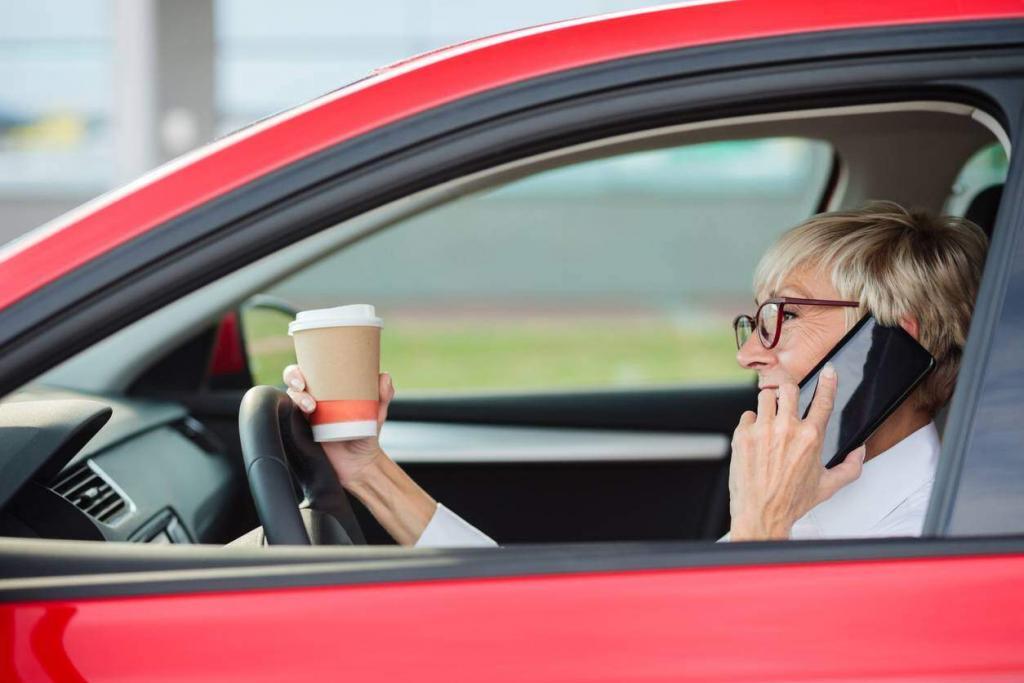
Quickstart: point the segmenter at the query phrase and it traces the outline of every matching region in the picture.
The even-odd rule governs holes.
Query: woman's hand
[[[811,509],[860,476],[865,452],[863,445],[848,455],[842,463],[830,469],[822,467],[820,456],[826,426],[833,407],[838,378],[830,364],[820,374],[815,395],[806,419],[801,420],[796,413],[800,390],[794,383],[779,386],[776,403],[776,391],[768,389],[759,392],[757,413],[745,411],[733,435],[729,482],[731,521],[730,541],[780,539],[788,538],[793,524]]]
[[[382,454],[378,440],[379,433],[386,419],[389,405],[394,396],[394,386],[388,373],[381,373],[379,377],[379,403],[377,421],[377,436],[346,441],[322,442],[322,446],[336,472],[342,485],[348,488],[359,483],[363,476]],[[290,365],[284,369],[283,377],[288,395],[299,408],[308,415],[314,412],[317,402],[306,390],[305,378],[297,365]]]

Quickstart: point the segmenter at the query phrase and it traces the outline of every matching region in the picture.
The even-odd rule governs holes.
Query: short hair
[[[919,342],[936,358],[936,368],[911,397],[918,407],[933,415],[948,401],[953,392],[989,242],[981,229],[970,221],[952,216],[936,216],[920,210],[907,210],[895,202],[877,201],[858,209],[818,214],[788,231],[764,254],[754,274],[754,291],[760,301],[779,288],[784,278],[795,270],[811,267],[826,271],[842,299],[860,302],[859,308],[847,308],[847,330],[861,317],[870,312],[883,325],[898,325],[903,317],[915,317],[919,324]]]

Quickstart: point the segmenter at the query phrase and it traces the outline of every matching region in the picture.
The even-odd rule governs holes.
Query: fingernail
[[[303,385],[301,381],[294,377],[288,382],[292,389],[298,390],[303,390]]]
[[[831,362],[827,362],[822,371],[822,376],[832,378],[836,377],[836,371],[834,367]]]
[[[304,397],[301,401],[301,405],[303,409],[307,412],[311,412],[314,408],[314,403],[310,397]]]

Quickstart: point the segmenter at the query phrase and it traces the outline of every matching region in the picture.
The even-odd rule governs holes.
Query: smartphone
[[[884,421],[911,393],[916,386],[934,369],[936,359],[900,326],[882,326],[869,314],[859,321],[800,383],[799,414],[805,419],[817,387],[819,372],[831,361],[839,376],[833,411],[827,425],[821,456],[826,469],[841,463],[846,455],[864,443]]]

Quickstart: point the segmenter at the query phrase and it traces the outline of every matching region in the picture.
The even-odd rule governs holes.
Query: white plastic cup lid
[[[376,317],[375,306],[366,304],[356,304],[322,309],[316,309],[298,312],[295,320],[289,323],[288,331],[290,336],[296,332],[310,329],[343,326],[366,326],[383,327],[382,318]]]

